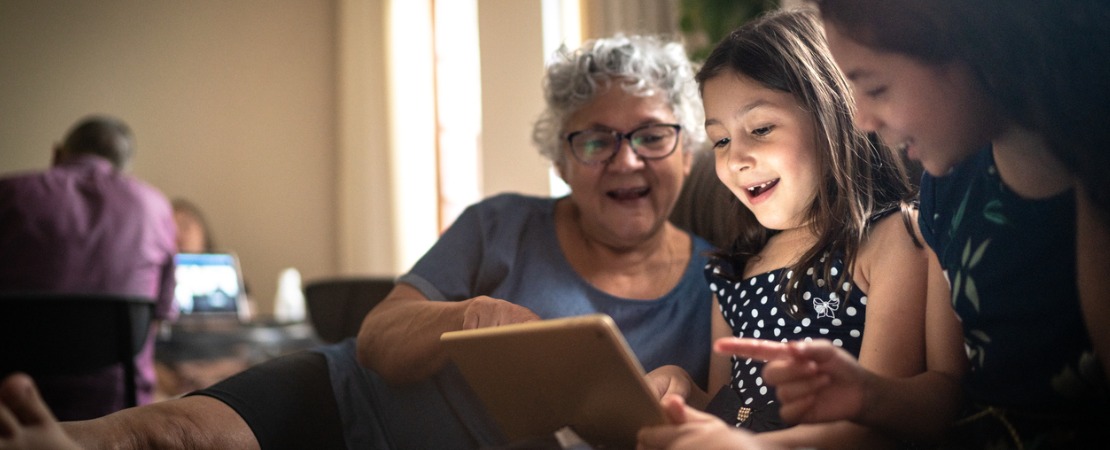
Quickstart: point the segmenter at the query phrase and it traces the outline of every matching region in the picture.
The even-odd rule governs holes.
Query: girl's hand
[[[646,427],[639,432],[637,450],[661,449],[754,449],[763,448],[750,432],[730,427],[715,416],[701,412],[684,404],[680,397],[668,395],[662,399],[665,414],[669,423],[665,425]]]
[[[874,375],[864,369],[852,355],[828,341],[797,342],[783,343],[755,339],[735,338],[724,338],[716,341],[714,347],[716,352],[767,360],[762,373],[764,382],[776,388],[776,394],[781,404],[780,415],[786,421],[792,423],[816,423],[840,420],[853,420],[859,417],[866,399],[867,385]]]

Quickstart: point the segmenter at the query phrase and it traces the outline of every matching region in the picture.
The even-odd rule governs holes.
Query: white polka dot
[[[739,290],[741,286],[741,284],[740,282],[736,282],[734,285],[733,289],[735,290]]]
[[[773,331],[774,336],[777,337],[781,336],[781,329],[777,328],[774,328]]]
[[[764,386],[760,388],[760,394],[762,395],[766,395],[767,393],[767,388],[768,387]]]
[[[844,282],[842,286],[842,290],[847,291],[850,289],[850,283],[848,282]]]
[[[777,322],[779,326],[786,326],[785,321],[783,318],[779,318]]]
[[[842,321],[838,318],[834,318],[831,322],[832,325],[834,326],[838,326],[842,325]]]
[[[756,384],[757,386],[761,386],[763,385],[763,381],[761,377],[756,377]]]
[[[710,285],[711,292],[712,291],[717,291],[718,289],[716,285],[716,284],[711,282]]]
[[[849,316],[855,316],[857,313],[857,311],[855,307],[851,307],[846,308],[846,312],[848,315]]]
[[[758,368],[753,366],[754,367],[751,367],[749,371],[749,375],[753,375],[757,372]]]
[[[777,292],[780,290],[781,286],[780,284],[776,284],[774,288],[774,291]]]
[[[811,337],[807,337],[803,339],[805,340],[803,341],[808,342],[812,342],[813,339]]]
[[[749,405],[752,404],[753,400],[753,398],[747,398],[744,403],[745,405]]]
[[[796,326],[794,330],[794,334],[798,334],[802,331],[802,327],[798,326]]]
[[[760,338],[761,334],[759,329],[753,331],[753,337],[756,338]]]
[[[805,291],[802,296],[803,300],[810,300],[812,296],[810,292],[809,291]]]
[[[842,343],[841,339],[834,339],[833,342],[834,345],[838,347],[843,347],[843,341]]]
[[[746,290],[741,290],[740,293],[739,297],[742,298],[744,298],[746,296],[747,292]]]
[[[783,343],[788,343],[789,341],[788,339],[784,338],[780,341]]]
[[[866,297],[868,296],[862,296],[860,300],[860,303],[863,305],[867,305],[868,298]]]
[[[772,310],[771,308],[770,313],[772,316],[777,315],[778,311],[777,307],[772,307]]]
[[[840,298],[836,292],[830,292],[829,295],[830,300],[836,300]]]
[[[807,275],[812,275],[814,272],[814,268],[810,267],[806,272]]]
[[[849,334],[851,337],[858,338],[862,335],[861,334],[859,331],[859,330],[854,329],[849,331]]]
[[[753,318],[758,317],[759,310],[757,309],[752,309],[751,313]]]
[[[818,279],[817,282],[816,282],[819,287],[824,287],[825,285],[825,280],[823,279]]]
[[[755,279],[757,278],[752,278],[750,281],[750,285],[755,285],[757,280]]]
[[[751,365],[752,361],[753,363],[753,358],[747,358],[744,363],[746,364],[744,365]]]
[[[764,326],[764,319],[763,321],[762,319],[757,322],[757,326],[760,328],[763,328]]]
[[[769,282],[773,283],[775,279],[775,275],[776,274],[772,273],[768,276],[768,282]]]
[[[829,333],[829,330],[826,328],[821,328],[818,330],[820,334],[825,335]]]
[[[802,326],[805,327],[809,327],[811,323],[811,319],[807,317],[802,320]]]
[[[793,271],[791,270],[786,273],[786,278],[788,279],[792,277],[793,273]]]
[[[768,299],[768,297],[767,296],[763,296],[761,299],[760,303],[762,304],[766,304]]]
[[[739,388],[743,388],[744,384],[744,379],[740,379],[739,378],[737,387]]]
[[[836,267],[832,267],[830,270],[830,275],[832,276],[836,276],[838,273],[838,271]]]

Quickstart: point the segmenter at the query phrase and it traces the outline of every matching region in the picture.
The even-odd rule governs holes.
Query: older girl
[[[1090,81],[1050,78],[1041,70],[1092,74],[1083,58],[1096,58],[1104,68],[1104,54],[1081,54],[1090,41],[1105,43],[1105,21],[1107,7],[1093,2],[1010,2],[822,0],[821,5],[833,54],[856,88],[860,124],[921,161],[927,172],[922,183],[920,228],[931,249],[930,309],[939,311],[926,330],[930,340],[929,371],[907,380],[881,376],[861,368],[846,354],[826,345],[771,346],[747,340],[728,347],[750,357],[779,358],[764,370],[767,381],[778,386],[784,416],[805,422],[847,418],[907,435],[941,440],[954,422],[948,445],[972,448],[1072,447],[1082,443],[1108,442],[1104,426],[1110,422],[1110,404],[1103,369],[1110,360],[1110,315],[1105,298],[1085,298],[1081,305],[1077,275],[1077,203],[1081,213],[1098,197],[1088,168],[1068,167],[1070,152],[1082,156],[1106,149],[1086,147],[1105,134],[1105,128],[1074,129],[1074,124],[1106,122],[1106,116],[1092,117],[1092,100],[1078,98],[1074,105],[1045,106],[1066,99],[1024,88],[1016,73],[1038,80],[1046,93],[1075,93]],[[969,369],[965,372],[934,360],[934,352],[952,353],[951,336],[962,337]],[[1046,45],[1045,39],[1057,33],[1082,39]],[[1090,97],[1105,102],[1105,87],[1092,86]],[[1080,232],[1091,218],[1079,213]],[[953,329],[953,307],[963,330]],[[1062,61],[1056,51],[1079,58]],[[1064,152],[1061,142],[1077,146]],[[961,406],[961,387],[968,403]]]

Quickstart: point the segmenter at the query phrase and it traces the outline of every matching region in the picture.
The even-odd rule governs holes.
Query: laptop
[[[230,253],[177,253],[175,257],[175,298],[179,312],[179,324],[203,323],[240,323],[241,312],[246,312],[243,280],[237,255]]]
[[[449,356],[511,442],[545,437],[567,426],[592,445],[608,448],[634,448],[637,433],[642,427],[664,423],[664,414],[657,398],[644,379],[644,370],[611,317],[603,314],[586,315],[503,326],[443,333],[441,342]]]

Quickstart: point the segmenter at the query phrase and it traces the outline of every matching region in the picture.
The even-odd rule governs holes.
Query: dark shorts
[[[340,417],[330,381],[327,361],[322,353],[302,351],[261,363],[212,386],[189,394],[208,396],[219,400],[230,406],[245,420],[263,449],[346,449]]]

